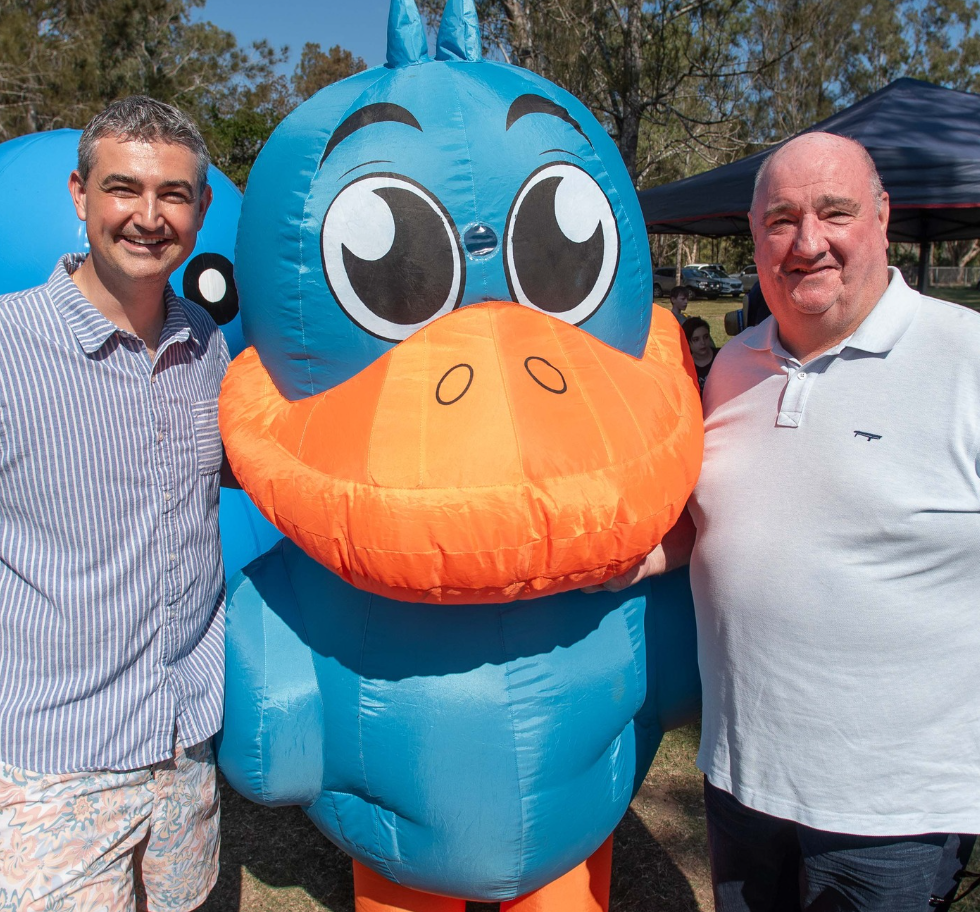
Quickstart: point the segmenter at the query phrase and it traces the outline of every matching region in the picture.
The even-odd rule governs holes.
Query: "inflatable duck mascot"
[[[682,572],[617,593],[577,591],[635,566],[675,522],[699,474],[703,430],[697,387],[676,319],[652,303],[650,256],[638,201],[615,145],[583,105],[554,85],[517,67],[483,61],[474,0],[448,0],[432,59],[414,0],[393,0],[387,63],[324,89],[287,117],[267,143],[249,178],[235,261],[248,349],[232,364],[222,390],[219,418],[231,466],[259,508],[287,537],[232,581],[228,615],[226,709],[218,759],[231,785],[260,804],[300,804],[324,834],[353,857],[357,911],[463,912],[468,899],[525,912],[588,912],[607,908],[612,834],[648,768],[664,731],[696,713],[700,697],[690,590]]]
[[[0,197],[14,217],[0,220],[0,295],[41,285],[48,279],[59,257],[68,252],[87,252],[89,248],[85,223],[79,220],[67,187],[68,176],[76,166],[80,130],[65,129],[29,134],[0,143]],[[245,348],[232,262],[242,196],[233,183],[213,165],[207,175],[214,196],[192,256],[170,278],[176,292],[205,308],[220,326],[233,356]],[[222,489],[219,516],[225,574],[230,576],[274,544],[282,536],[257,511],[243,491]]]

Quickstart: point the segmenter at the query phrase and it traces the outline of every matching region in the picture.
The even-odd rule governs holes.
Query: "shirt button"
[[[164,500],[169,501],[172,497],[171,492],[167,491],[165,491],[163,495],[164,499]]]
[[[804,380],[805,380],[807,375],[805,371],[800,371],[797,375],[799,379]]]
[[[163,431],[159,431],[156,438],[157,442],[162,442],[164,438],[164,433]]]
[[[169,558],[171,562],[176,562],[177,557],[176,553],[172,552],[169,554]]]
[[[155,384],[157,379],[157,378],[156,374],[152,374],[154,375],[151,375],[151,381],[150,379],[151,384]]]

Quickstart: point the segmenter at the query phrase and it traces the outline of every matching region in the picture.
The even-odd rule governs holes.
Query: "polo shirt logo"
[[[876,434],[870,432],[855,430],[854,433],[855,437],[861,436],[865,438],[869,441],[880,440],[882,435]]]

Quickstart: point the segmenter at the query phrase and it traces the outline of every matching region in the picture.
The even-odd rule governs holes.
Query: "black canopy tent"
[[[871,152],[891,201],[889,240],[920,244],[919,285],[923,287],[931,242],[980,237],[980,95],[948,89],[904,77],[803,132],[822,131],[848,136],[861,142]],[[750,206],[755,174],[764,157],[773,149],[768,149],[735,162],[692,177],[638,193],[648,232],[662,234],[692,234],[716,237],[749,233],[747,213]]]

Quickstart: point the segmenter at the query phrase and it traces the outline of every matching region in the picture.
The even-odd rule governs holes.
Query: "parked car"
[[[724,292],[721,282],[701,270],[690,267],[684,267],[681,271],[681,280],[679,284],[688,287],[690,298],[701,297],[716,299]],[[678,284],[675,279],[675,267],[658,267],[653,270],[654,286],[654,296],[659,297],[667,294]]]
[[[758,280],[758,273],[756,263],[750,263],[743,267],[743,269],[736,275],[742,282],[743,293],[747,293],[754,285]]]
[[[717,279],[722,285],[722,295],[728,294],[734,297],[740,297],[743,293],[743,287],[741,279],[738,277],[729,275],[725,270],[721,264],[715,263],[708,264],[691,264],[691,268],[701,269],[713,278]]]

